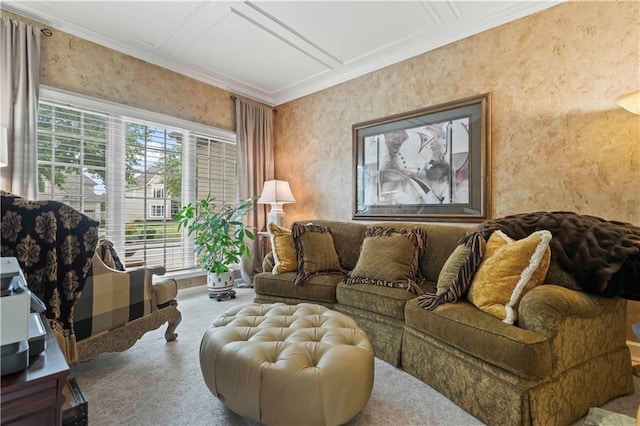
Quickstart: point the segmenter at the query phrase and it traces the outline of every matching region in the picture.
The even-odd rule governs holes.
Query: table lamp
[[[284,227],[285,214],[283,210],[282,205],[286,203],[294,203],[295,199],[293,196],[288,182],[280,180],[270,180],[265,181],[262,193],[258,201],[259,204],[271,204],[271,208],[267,217],[267,223],[274,223],[280,227]]]
[[[635,91],[619,97],[616,101],[616,104],[635,114],[640,115],[640,90]]]

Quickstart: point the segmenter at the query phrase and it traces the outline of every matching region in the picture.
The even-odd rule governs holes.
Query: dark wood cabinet
[[[69,372],[69,367],[48,324],[48,321],[44,320],[47,331],[45,339],[45,349],[41,354],[30,358],[30,366],[25,370],[2,377],[0,402],[1,420],[1,425],[61,425],[61,408],[63,401],[62,389],[66,385]]]

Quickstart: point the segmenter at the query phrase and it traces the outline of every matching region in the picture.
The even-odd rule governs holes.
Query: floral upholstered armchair
[[[71,363],[87,360],[105,351],[122,351],[133,345],[145,332],[157,328],[165,322],[170,322],[166,337],[168,341],[176,339],[174,331],[181,319],[175,299],[177,288],[174,279],[153,285],[152,280],[154,274],[164,274],[164,267],[122,271],[110,268],[103,261],[105,250],[97,251],[99,223],[64,203],[52,200],[34,201],[1,191],[1,223],[0,252],[3,257],[16,257],[24,273],[29,289],[43,301],[47,308],[45,314],[67,361]],[[114,306],[116,299],[120,305]]]

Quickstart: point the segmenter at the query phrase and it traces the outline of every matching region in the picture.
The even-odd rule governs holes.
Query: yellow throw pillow
[[[533,233],[526,238],[517,241],[513,240],[500,231],[493,232],[488,241],[485,255],[474,275],[467,297],[469,301],[480,309],[500,319],[509,324],[513,324],[517,319],[517,310],[520,300],[527,291],[543,282],[550,264],[550,250],[549,246],[552,236],[549,231],[541,230]]]
[[[274,260],[275,265],[272,270],[272,274],[279,274],[287,272],[293,272],[297,270],[297,262],[293,239],[291,230],[280,227],[273,223],[269,223],[267,228],[269,233]]]

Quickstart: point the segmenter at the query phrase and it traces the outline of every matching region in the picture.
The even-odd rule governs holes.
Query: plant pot
[[[224,293],[229,291],[233,288],[234,284],[234,280],[232,272],[226,272],[222,274],[217,274],[212,272],[208,272],[207,277],[207,286],[209,293]]]

